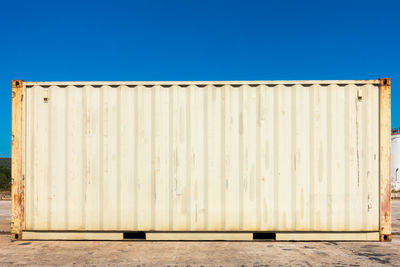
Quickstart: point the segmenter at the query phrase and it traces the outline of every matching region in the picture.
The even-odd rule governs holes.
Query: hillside
[[[0,168],[4,168],[11,169],[11,158],[0,158]]]
[[[9,158],[0,158],[0,191],[5,190],[10,190],[11,184],[11,159]]]

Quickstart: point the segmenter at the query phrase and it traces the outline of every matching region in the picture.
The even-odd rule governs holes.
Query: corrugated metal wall
[[[214,82],[136,83],[132,82],[54,83],[26,82],[25,144],[25,230],[84,230],[235,231],[379,231],[379,81],[310,81],[306,82]],[[48,93],[48,102],[43,100]]]

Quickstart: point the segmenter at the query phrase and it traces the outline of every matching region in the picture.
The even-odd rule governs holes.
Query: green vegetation
[[[6,190],[10,190],[11,186],[11,159],[9,158],[0,158],[0,191]]]
[[[4,168],[11,169],[11,158],[0,158],[0,168]]]
[[[10,190],[11,186],[11,170],[6,168],[1,168],[0,166],[0,190]]]

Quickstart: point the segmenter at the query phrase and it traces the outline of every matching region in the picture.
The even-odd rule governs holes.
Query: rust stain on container
[[[25,183],[23,173],[23,138],[25,137],[23,131],[23,94],[24,96],[23,87],[23,80],[13,80],[12,83],[12,145],[11,149],[12,153],[12,178],[11,194],[12,198],[11,213],[11,239],[22,239],[22,231],[24,228],[24,206],[25,208],[24,197],[25,193],[24,188]]]
[[[391,241],[392,237],[391,232],[391,175],[390,177],[391,163],[391,80],[387,78],[382,78],[380,81],[380,233],[380,237],[381,241]]]

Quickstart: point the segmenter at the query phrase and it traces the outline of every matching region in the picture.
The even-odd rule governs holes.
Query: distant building
[[[400,191],[400,128],[394,128],[396,129],[392,129],[391,144],[391,175],[392,189],[396,191]]]

